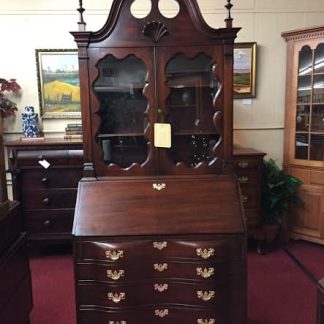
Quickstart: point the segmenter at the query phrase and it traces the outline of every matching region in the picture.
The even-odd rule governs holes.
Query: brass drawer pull
[[[162,250],[167,247],[167,242],[165,241],[161,242],[153,242],[153,247],[159,250]]]
[[[115,251],[111,251],[109,250],[105,252],[106,256],[106,258],[111,259],[109,260],[115,261],[123,257],[124,256],[124,252],[121,250]]]
[[[201,276],[202,278],[206,278],[205,279],[210,277],[214,275],[214,268],[212,267],[208,268],[209,269],[205,268],[198,268],[196,269],[197,273],[197,276]]]
[[[249,199],[248,196],[244,195],[242,195],[242,203],[245,204],[247,203]]]
[[[110,279],[117,281],[115,280],[119,280],[122,276],[123,278],[125,274],[125,271],[123,270],[117,270],[119,271],[115,270],[114,271],[112,270],[107,270],[106,273],[108,278],[112,278]]]
[[[197,248],[196,251],[197,256],[199,256],[204,259],[207,259],[214,255],[214,250],[213,248],[209,248],[207,251],[207,249]]]
[[[247,168],[249,165],[249,163],[247,161],[243,160],[242,160],[238,162],[238,166],[243,169]]]
[[[200,300],[201,299],[206,302],[207,301],[208,301],[214,298],[215,296],[215,291],[207,291],[209,292],[205,291],[204,292],[202,291],[197,291],[197,296]]]
[[[162,263],[164,264],[154,264],[154,270],[156,270],[160,272],[162,272],[168,269],[168,264],[166,263]]]
[[[165,188],[166,188],[166,184],[164,183],[153,183],[152,186],[153,189],[160,191]]]
[[[169,310],[167,309],[160,309],[162,310],[156,309],[155,311],[155,315],[161,318],[165,317],[165,316],[169,315]]]
[[[163,292],[167,290],[168,288],[168,284],[154,284],[154,289],[158,291],[159,292]]]
[[[205,320],[201,319],[197,319],[197,324],[213,324],[217,323],[215,321],[215,319],[203,319]]]
[[[238,178],[239,183],[244,184],[246,184],[248,181],[249,180],[247,176],[242,176]]]
[[[108,292],[107,295],[108,299],[115,303],[119,303],[120,302],[126,298],[126,294],[124,292],[116,293]]]
[[[109,321],[108,324],[127,324],[127,322],[125,321]]]

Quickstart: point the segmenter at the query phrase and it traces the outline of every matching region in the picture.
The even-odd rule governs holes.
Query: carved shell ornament
[[[144,35],[150,38],[151,38],[154,43],[158,42],[161,38],[169,34],[169,32],[165,25],[162,22],[158,21],[151,21],[144,25],[142,32]]]

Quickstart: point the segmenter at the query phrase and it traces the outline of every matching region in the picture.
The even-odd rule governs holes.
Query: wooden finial
[[[231,0],[227,0],[227,5],[226,3],[225,7],[228,11],[228,16],[225,20],[226,24],[226,28],[232,28],[232,22],[233,20],[231,16],[231,8],[234,6],[231,4]]]
[[[82,0],[79,0],[79,8],[76,10],[79,12],[80,16],[80,21],[78,23],[79,28],[77,29],[80,31],[85,31],[86,27],[86,23],[84,21],[83,17],[83,13],[85,10],[82,6]]]

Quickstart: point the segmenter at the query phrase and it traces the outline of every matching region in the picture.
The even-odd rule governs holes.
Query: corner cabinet
[[[165,17],[158,7],[161,1],[152,0],[150,10],[146,17],[136,18],[131,11],[134,0],[114,0],[108,18],[102,29],[96,32],[79,31],[72,33],[78,46],[84,150],[84,178],[79,182],[73,231],[77,318],[79,324],[98,322],[115,324],[158,323],[162,322],[194,324],[209,323],[243,324],[247,323],[246,290],[246,225],[244,220],[238,180],[233,172],[232,106],[233,102],[233,46],[238,28],[232,28],[231,3],[227,0],[228,15],[225,28],[213,29],[204,22],[196,0],[176,0],[180,11],[172,18]],[[80,29],[84,29],[82,1],[80,11]]]
[[[303,239],[313,242],[324,244],[324,27],[317,27],[282,33],[288,45],[287,58],[287,78],[285,126],[284,167],[290,173],[303,181],[299,194],[305,205],[304,207],[294,207],[291,214],[290,234],[292,238]]]

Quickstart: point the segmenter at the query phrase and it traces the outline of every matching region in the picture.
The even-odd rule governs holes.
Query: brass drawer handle
[[[156,309],[155,311],[155,315],[161,318],[165,317],[165,316],[169,315],[169,310],[167,309],[163,309],[159,310],[161,309]]]
[[[197,248],[196,251],[197,256],[199,256],[204,259],[207,259],[214,255],[214,249],[212,248],[207,249]]]
[[[122,277],[124,277],[125,273],[125,271],[123,270],[117,270],[119,271],[115,270],[114,271],[112,270],[107,270],[106,273],[107,277],[112,279],[113,280],[118,280]]]
[[[125,321],[109,321],[108,324],[127,324],[127,322]]]
[[[167,290],[168,288],[168,284],[154,284],[154,289],[158,291],[159,292],[163,292]]]
[[[197,324],[213,324],[217,323],[215,321],[215,319],[203,319],[205,320],[201,319],[197,319]]]
[[[160,272],[162,272],[168,269],[168,264],[166,263],[162,263],[164,264],[154,264],[154,270],[156,270]]]
[[[242,160],[238,162],[238,166],[243,169],[247,168],[249,165],[250,164],[246,161]]]
[[[115,251],[111,251],[109,250],[105,252],[106,256],[106,258],[111,259],[109,260],[115,261],[123,257],[124,256],[124,252],[121,250]]]
[[[198,299],[201,299],[206,302],[207,301],[208,301],[214,298],[215,296],[215,291],[197,291],[197,295]]]
[[[152,186],[153,189],[160,191],[165,188],[166,188],[166,184],[164,183],[153,183]]]
[[[115,303],[119,303],[120,302],[126,298],[126,294],[124,292],[116,293],[108,292],[107,294],[108,300],[110,300]]]
[[[208,268],[209,269],[205,268],[196,268],[197,274],[197,276],[201,276],[202,278],[206,278],[205,279],[210,277],[214,275],[214,268],[212,267]]]
[[[249,180],[247,176],[242,176],[238,178],[239,183],[244,184],[246,184],[248,181]]]
[[[162,250],[167,247],[167,242],[165,241],[161,242],[153,242],[153,247],[159,250]]]
[[[244,195],[242,195],[242,203],[245,204],[247,203],[249,199],[248,196]]]

